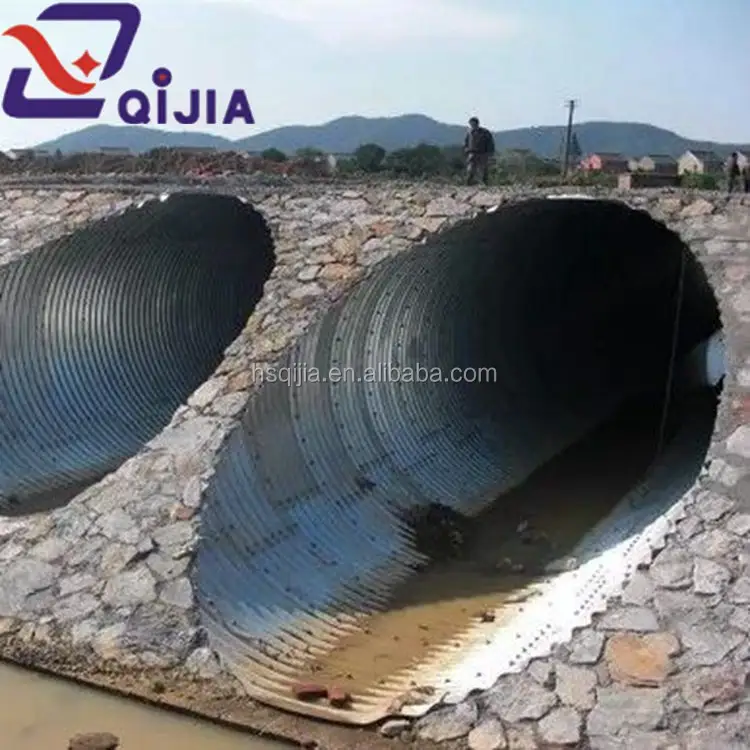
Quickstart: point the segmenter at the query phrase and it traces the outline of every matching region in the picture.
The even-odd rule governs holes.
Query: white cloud
[[[303,27],[319,38],[331,44],[372,42],[381,43],[426,39],[460,39],[464,40],[499,39],[516,33],[519,29],[518,19],[512,16],[471,6],[469,0],[208,0],[215,2],[228,2],[249,7],[256,11]]]

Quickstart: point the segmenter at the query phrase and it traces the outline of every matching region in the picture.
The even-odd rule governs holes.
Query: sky
[[[565,123],[565,99],[577,99],[576,119],[649,122],[688,137],[728,142],[750,142],[750,0],[353,0],[139,0],[142,22],[125,66],[119,74],[95,87],[107,101],[99,122],[118,124],[117,98],[131,87],[152,93],[151,74],[156,67],[167,66],[174,76],[168,94],[172,109],[186,108],[189,88],[216,88],[221,105],[236,87],[245,89],[256,124],[167,126],[171,130],[193,129],[238,138],[290,124],[318,124],[344,115],[385,116],[419,112],[444,122],[463,123],[474,113],[492,130]],[[70,64],[87,51],[98,61],[106,60],[116,33],[116,23],[36,22],[46,3],[33,0],[1,0],[0,32],[16,24],[29,24],[42,31],[66,69],[84,79]],[[79,120],[16,120],[0,112],[0,148],[29,146],[92,123]],[[0,35],[0,86],[3,90],[12,67],[35,67],[32,57],[17,39]],[[35,69],[27,91],[29,96],[55,96],[56,89]],[[101,67],[90,76],[96,81]]]

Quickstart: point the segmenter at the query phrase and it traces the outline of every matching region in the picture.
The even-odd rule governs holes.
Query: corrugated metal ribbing
[[[41,498],[95,480],[127,459],[168,422],[177,407],[210,375],[222,358],[223,349],[240,333],[262,292],[262,286],[274,265],[271,238],[259,214],[234,197],[185,193],[150,202],[94,224],[0,269],[0,498],[5,498],[5,512],[29,512]]]
[[[670,299],[683,248],[665,228],[617,203],[544,199],[504,208],[459,225],[423,245],[389,260],[306,333],[281,363],[306,376],[298,387],[268,380],[250,401],[241,426],[228,440],[205,498],[196,581],[210,641],[254,696],[294,710],[361,723],[381,716],[391,697],[409,685],[403,674],[357,697],[348,713],[293,701],[290,688],[299,670],[357,626],[355,618],[384,606],[392,587],[410,575],[419,560],[401,511],[436,502],[473,515],[612,413],[630,392],[663,380],[670,337]],[[388,366],[442,368],[440,380],[407,383],[383,372]],[[454,382],[455,368],[494,367],[493,382]],[[684,315],[698,319],[706,311],[688,306]],[[332,367],[345,376],[339,383],[326,378]],[[690,330],[696,342],[713,331]]]

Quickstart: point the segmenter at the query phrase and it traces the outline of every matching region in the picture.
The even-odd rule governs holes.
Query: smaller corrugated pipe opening
[[[241,331],[262,294],[263,285],[274,267],[273,241],[261,215],[235,197],[184,193],[134,207],[44,246],[0,270],[0,513],[17,515],[55,507],[117,467],[166,426],[175,411],[220,363],[225,349]]]
[[[698,474],[712,433],[720,378],[704,376],[721,328],[717,302],[700,266],[678,236],[647,215],[616,202],[566,199],[513,203],[459,225],[386,262],[307,332],[282,361],[290,370],[269,375],[225,447],[205,500],[196,578],[204,620],[214,646],[255,696],[298,711],[363,723],[387,712],[396,693],[411,681],[443,679],[413,671],[451,649],[480,607],[491,608],[509,584],[503,573],[462,569],[404,584],[424,563],[430,536],[470,535],[462,519],[478,518],[484,552],[497,565],[528,528],[535,502],[552,536],[575,517],[588,529],[662,460],[666,463],[655,507],[667,508],[681,497]],[[356,696],[348,712],[294,699],[292,685],[297,681],[339,680]],[[484,686],[516,646],[476,660],[480,667],[452,673],[452,691]],[[548,473],[532,499],[520,487],[557,456],[586,440],[593,451],[578,456],[575,469]],[[555,621],[527,642],[518,635],[519,659],[555,635]],[[598,593],[582,591],[578,609],[557,612],[557,622],[583,613]],[[670,411],[662,430],[666,385],[671,378]],[[610,474],[618,476],[618,486],[595,488]],[[664,455],[655,460],[661,433]]]

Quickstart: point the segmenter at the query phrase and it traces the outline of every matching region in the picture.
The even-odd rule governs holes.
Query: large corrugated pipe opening
[[[509,205],[452,228],[419,247],[385,262],[299,341],[282,362],[292,370],[270,372],[226,446],[206,495],[195,578],[209,640],[253,696],[291,710],[347,722],[368,723],[389,713],[420,713],[440,701],[456,701],[567,636],[613,593],[664,528],[661,520],[695,481],[710,442],[721,375],[705,377],[707,360],[723,368],[717,303],[702,270],[678,237],[648,216],[612,201],[538,200]],[[352,696],[324,697],[331,685]],[[665,413],[666,383],[671,382],[669,408]]]
[[[0,267],[0,513],[22,514],[57,506],[122,463],[167,424],[175,411],[220,363],[225,348],[240,333],[259,298],[274,263],[271,236],[259,214],[235,197],[201,194],[178,194],[163,200],[153,200],[46,245],[14,263]]]

